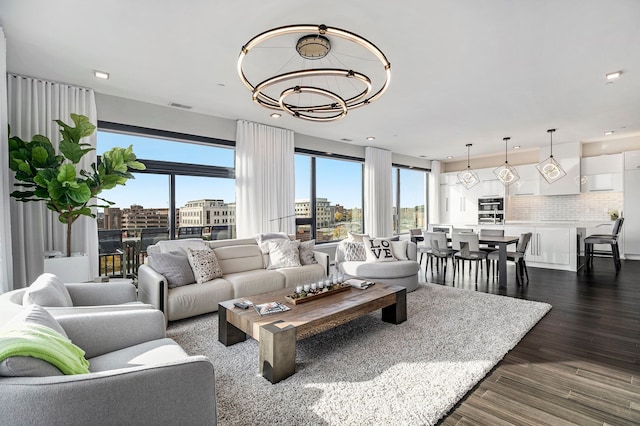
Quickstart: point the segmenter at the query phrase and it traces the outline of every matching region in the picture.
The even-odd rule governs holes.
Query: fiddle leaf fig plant
[[[137,160],[131,145],[127,148],[114,147],[103,154],[99,163],[92,163],[88,170],[80,168],[79,163],[86,154],[95,149],[88,143],[81,143],[82,139],[93,134],[96,128],[85,115],[70,114],[74,126],[69,125],[60,120],[55,120],[60,127],[60,132],[62,136],[57,153],[52,143],[45,135],[34,135],[31,141],[24,141],[16,136],[9,136],[9,168],[16,173],[14,186],[21,188],[9,194],[20,202],[43,201],[49,209],[58,213],[59,222],[67,225],[67,236],[66,255],[71,256],[71,232],[73,223],[81,216],[96,217],[90,208],[97,207],[109,207],[114,203],[98,196],[102,191],[126,184],[127,180],[135,178],[130,170],[144,170],[146,166]],[[93,204],[92,199],[101,200],[102,204]]]

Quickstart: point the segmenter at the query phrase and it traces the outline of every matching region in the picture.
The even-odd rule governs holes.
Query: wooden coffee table
[[[354,288],[305,303],[296,305],[286,302],[285,296],[293,293],[295,289],[287,288],[254,296],[235,299],[219,303],[219,341],[227,347],[245,340],[247,335],[259,341],[259,363],[261,375],[273,383],[277,383],[295,373],[296,341],[303,339],[345,323],[374,311],[382,309],[382,321],[399,324],[407,320],[406,303],[406,288],[382,283],[378,283],[364,290]],[[289,311],[260,316],[254,308],[242,309],[234,306],[233,302],[249,300],[255,304],[279,302],[291,307]]]

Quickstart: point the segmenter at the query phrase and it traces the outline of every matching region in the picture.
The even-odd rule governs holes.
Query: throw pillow
[[[349,231],[347,240],[354,242],[363,242],[363,238],[369,238],[369,235],[367,234],[360,234]]]
[[[198,284],[201,284],[216,278],[222,277],[223,272],[217,260],[217,258],[213,250],[205,249],[207,250],[198,250],[188,249],[188,259],[194,274],[195,279]]]
[[[284,241],[270,241],[268,244],[269,248],[268,248],[270,264],[267,269],[276,269],[286,267],[290,267],[301,266],[299,255],[299,242],[295,241],[288,240]]]
[[[365,249],[366,255],[366,261],[371,262],[376,262],[394,261],[398,260],[394,257],[391,246],[391,240],[384,238],[363,238],[364,242]]]
[[[256,241],[261,250],[263,254],[269,253],[269,242],[282,241],[291,241],[288,235],[283,232],[278,233],[261,233],[256,235]]]
[[[407,254],[407,252],[408,240],[404,240],[402,241],[391,241],[392,252],[394,256],[397,260],[409,260]]]
[[[70,295],[66,287],[56,275],[49,273],[45,273],[41,275],[28,287],[23,296],[23,306],[38,305],[48,307],[72,307],[73,303]]]
[[[196,282],[194,274],[188,258],[188,254],[183,251],[173,251],[168,253],[155,253],[149,256],[148,263],[154,270],[162,275],[167,279],[168,287],[173,288],[194,283]]]
[[[366,259],[365,247],[363,242],[356,242],[344,240],[341,243],[345,261],[365,261]]]
[[[299,253],[300,263],[303,265],[316,264],[318,263],[314,255],[315,239],[303,242],[300,242],[299,249]]]
[[[32,377],[59,376],[64,374],[60,370],[51,364],[43,360],[29,356],[12,356],[5,359],[0,362],[0,376],[9,377]],[[64,337],[67,338],[65,331],[56,320],[52,317],[50,313],[40,306],[36,305],[31,305],[14,316],[6,325],[7,329],[18,326],[23,323],[28,323],[37,324],[48,327],[57,332]]]

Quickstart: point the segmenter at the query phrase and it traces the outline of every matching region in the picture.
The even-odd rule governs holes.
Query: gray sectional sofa
[[[235,298],[246,297],[303,283],[315,281],[328,274],[329,258],[326,253],[313,252],[317,263],[299,266],[274,269],[266,269],[269,265],[269,255],[262,252],[254,238],[208,241],[197,239],[171,240],[158,242],[147,249],[150,258],[156,253],[169,253],[188,248],[196,248],[207,247],[214,252],[222,272],[222,276],[200,284],[192,283],[171,288],[166,277],[150,266],[151,262],[141,265],[138,272],[138,299],[163,311],[168,322],[206,313],[217,311],[219,302]]]

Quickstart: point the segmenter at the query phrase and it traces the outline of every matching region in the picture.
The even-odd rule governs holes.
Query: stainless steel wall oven
[[[504,198],[478,198],[478,224],[502,224],[504,221]]]

